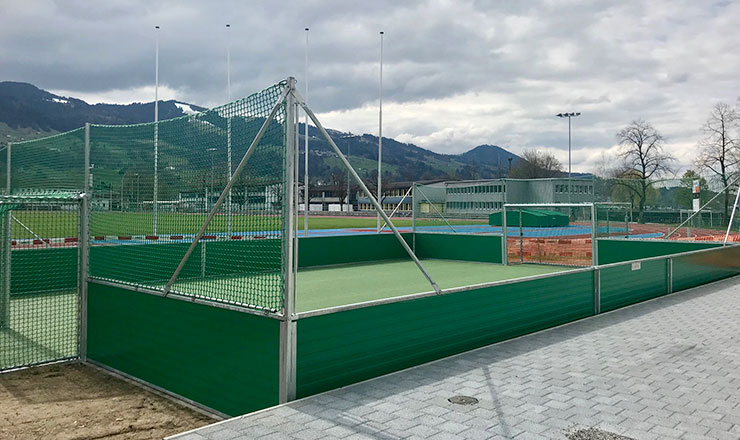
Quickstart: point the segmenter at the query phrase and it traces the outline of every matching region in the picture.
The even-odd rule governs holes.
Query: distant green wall
[[[582,318],[593,315],[593,272],[580,272],[553,276],[546,279],[529,281],[347,311],[307,318],[298,319],[297,395],[301,397],[340,387],[363,380]]]
[[[341,264],[396,259],[410,258],[394,234],[388,233],[373,234],[319,237],[300,238],[298,246],[299,267],[310,267]],[[411,243],[411,234],[402,234],[407,243]]]
[[[43,292],[76,289],[78,284],[78,247],[53,247],[51,248],[23,249],[13,250],[11,254],[11,295],[19,295]]]
[[[88,283],[88,358],[232,416],[254,411],[278,404],[279,347],[279,320],[168,298],[92,283]]]
[[[424,233],[416,233],[416,253],[419,258],[428,258],[495,263],[501,263],[502,250],[501,245],[502,237],[489,235],[438,234]]]
[[[679,253],[697,250],[717,247],[722,245],[715,243],[656,240],[622,239],[600,239],[597,241],[598,257],[598,264],[605,264]]]

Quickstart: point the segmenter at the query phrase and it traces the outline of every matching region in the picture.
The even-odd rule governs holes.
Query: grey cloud
[[[209,106],[225,101],[225,23],[231,23],[232,96],[246,95],[293,74],[303,89],[305,26],[310,27],[310,103],[318,112],[355,111],[378,100],[379,30],[385,31],[384,97],[390,102],[413,104],[430,100],[428,106],[441,105],[457,96],[479,94],[491,104],[466,120],[434,120],[432,107],[420,122],[399,126],[387,118],[388,130],[430,140],[426,146],[440,151],[461,151],[478,141],[524,147],[544,146],[563,150],[563,126],[553,115],[561,111],[583,111],[573,143],[580,148],[603,149],[614,145],[614,133],[632,119],[644,116],[676,143],[694,143],[705,112],[718,100],[735,100],[740,59],[732,55],[740,43],[736,24],[740,18],[740,6],[734,1],[709,6],[700,1],[677,5],[670,0],[594,1],[585,2],[472,0],[347,2],[342,0],[273,2],[125,1],[89,2],[40,0],[32,5],[20,3],[4,6],[0,19],[0,79],[28,81],[47,89],[90,93],[147,86],[153,84],[154,25],[160,25],[161,64],[160,81],[179,93],[178,99]],[[373,131],[363,117],[354,124],[335,128]],[[487,123],[496,127],[470,134],[463,127],[487,127]],[[440,134],[446,126],[455,138]]]

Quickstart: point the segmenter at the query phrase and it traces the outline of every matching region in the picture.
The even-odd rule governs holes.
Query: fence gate
[[[86,246],[80,246],[81,209],[84,198],[79,196],[63,195],[0,196],[0,371],[55,361],[78,358],[80,354],[81,291],[80,266]]]

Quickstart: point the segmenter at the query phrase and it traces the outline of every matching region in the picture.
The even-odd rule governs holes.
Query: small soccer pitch
[[[297,312],[303,312],[382,299],[433,291],[432,287],[413,262],[409,260],[385,261],[348,264],[299,269],[297,276]],[[443,289],[514,279],[563,271],[569,267],[532,264],[511,266],[489,263],[431,259],[421,261],[428,274],[439,283],[439,287]],[[176,289],[198,295],[203,286],[202,279],[190,281],[179,281],[176,285]],[[213,279],[226,291],[245,282],[247,276]]]

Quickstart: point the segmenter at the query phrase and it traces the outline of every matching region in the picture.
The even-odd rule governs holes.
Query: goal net
[[[582,204],[506,204],[502,210],[491,214],[489,221],[492,226],[502,228],[506,261],[509,264],[549,264],[571,266],[589,266],[593,264],[593,241],[595,237],[595,205],[591,203]]]

